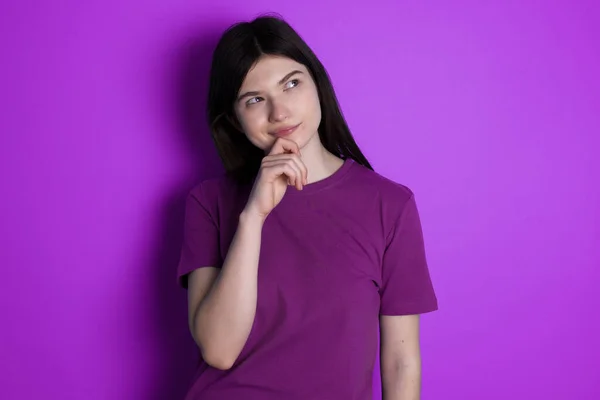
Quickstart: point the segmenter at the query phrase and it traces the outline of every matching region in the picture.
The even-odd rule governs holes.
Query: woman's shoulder
[[[229,174],[223,172],[219,174],[204,178],[198,181],[189,191],[189,196],[194,197],[203,203],[216,204],[228,199],[235,199],[245,192],[247,185],[240,184]]]
[[[362,214],[367,218],[374,218],[381,221],[385,228],[385,230],[389,232],[392,226],[405,215],[407,210],[413,209],[416,205],[414,192],[408,185],[383,173],[377,172],[361,165],[355,169],[354,178],[348,181],[349,186],[352,193],[348,193],[345,197],[352,197],[357,204],[362,204],[361,209],[366,211]]]
[[[414,196],[414,192],[408,185],[381,173],[370,169],[357,163],[353,178],[349,181],[354,187],[357,192],[369,193],[372,195],[376,195],[385,201],[391,201],[395,202],[402,201],[408,201]]]

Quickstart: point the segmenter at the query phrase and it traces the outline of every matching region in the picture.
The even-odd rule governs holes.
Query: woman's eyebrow
[[[277,84],[281,85],[291,77],[297,74],[303,74],[303,72],[299,70],[295,70],[285,75]],[[260,92],[256,91],[249,91],[242,94],[238,97],[236,101],[239,102],[244,98],[247,97],[251,97],[256,96],[260,94]]]

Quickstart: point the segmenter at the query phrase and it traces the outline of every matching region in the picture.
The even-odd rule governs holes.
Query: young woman
[[[261,17],[249,22],[236,24],[225,32],[213,54],[207,112],[213,137],[227,172],[221,178],[207,180],[194,187],[187,198],[184,242],[178,269],[179,283],[188,290],[190,331],[201,352],[201,361],[187,400],[366,400],[372,398],[372,377],[377,350],[380,354],[384,400],[414,400],[419,398],[421,374],[418,315],[438,308],[426,261],[422,232],[414,196],[410,189],[375,173],[354,140],[343,117],[326,70],[308,46],[285,21],[272,17]]]

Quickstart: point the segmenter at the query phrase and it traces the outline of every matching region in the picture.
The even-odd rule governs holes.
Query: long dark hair
[[[267,15],[263,15],[249,22],[239,22],[228,28],[221,37],[214,51],[211,67],[207,108],[207,116],[213,140],[227,173],[240,183],[253,179],[258,171],[264,152],[250,142],[239,128],[233,107],[240,88],[248,72],[263,55],[273,55],[286,57],[304,65],[312,76],[318,91],[322,116],[318,130],[319,137],[323,145],[328,151],[345,159],[350,158],[372,170],[372,167],[357,145],[349,129],[341,111],[334,90],[327,72],[315,54],[294,29],[280,17]]]

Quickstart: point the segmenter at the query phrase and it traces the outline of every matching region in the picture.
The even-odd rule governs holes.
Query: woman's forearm
[[[228,369],[236,360],[246,342],[253,324],[256,311],[258,266],[261,242],[262,227],[264,222],[260,217],[242,213],[239,218],[239,224],[220,272],[210,290],[199,306],[195,314],[193,323],[196,339],[200,346],[204,360],[211,365],[220,369]]]

